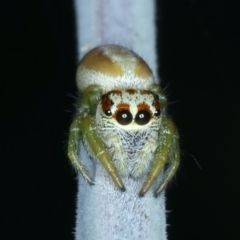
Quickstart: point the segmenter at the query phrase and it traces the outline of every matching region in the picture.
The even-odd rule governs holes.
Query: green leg
[[[81,129],[80,126],[82,122],[81,117],[80,115],[79,115],[75,117],[71,125],[70,130],[70,134],[68,144],[68,156],[73,165],[82,175],[85,180],[91,185],[95,184],[94,183],[90,176],[88,172],[84,167],[81,161],[81,159],[79,159],[79,144],[81,132],[80,133]]]
[[[172,147],[169,158],[169,166],[165,173],[164,174],[163,178],[158,186],[155,191],[154,194],[156,197],[163,191],[174,176],[178,168],[180,161],[180,152],[179,145],[178,134],[176,131],[174,134]]]
[[[77,104],[78,110],[78,115],[74,119],[71,125],[70,129],[70,133],[68,145],[68,155],[73,165],[83,176],[90,185],[94,184],[88,172],[83,165],[81,159],[79,159],[79,141],[83,140],[85,147],[89,154],[96,157],[100,161],[119,189],[126,190],[111,159],[103,142],[99,137],[96,130],[94,118],[96,111],[97,106],[100,100],[102,95],[102,91],[100,85],[91,85],[85,90],[81,99]]]
[[[162,127],[160,130],[160,142],[158,147],[156,151],[156,156],[152,167],[149,173],[148,174],[146,181],[145,181],[139,194],[140,196],[144,196],[144,195],[150,188],[153,184],[156,179],[159,175],[167,161],[170,156],[171,151],[172,151],[174,140],[174,136],[176,133],[176,128],[173,122],[169,119],[165,117],[163,117],[162,122]],[[163,180],[163,185],[166,186],[165,182],[166,180],[170,180],[168,176],[167,179],[164,175]],[[158,186],[157,191],[159,188]],[[161,190],[163,189],[162,187]]]
[[[102,164],[105,169],[112,178],[114,182],[120,190],[124,191],[126,189],[125,188],[121,179],[107,151],[106,147],[98,135],[96,130],[94,118],[89,115],[87,115],[83,118],[82,123],[82,129],[83,137],[88,145],[87,147],[96,157]]]

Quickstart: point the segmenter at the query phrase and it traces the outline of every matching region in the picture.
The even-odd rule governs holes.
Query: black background
[[[75,77],[77,58],[74,13],[72,1],[30,0],[10,0],[1,5],[0,13],[1,34],[0,95],[1,137],[0,214],[1,218],[0,231],[0,239],[73,239],[76,193],[77,189],[75,173],[67,160],[66,145],[68,130],[74,111],[74,104],[77,91],[75,84]],[[170,102],[169,110],[179,129],[181,138],[182,160],[179,172],[167,192],[168,224],[169,240],[182,239],[187,240],[240,239],[239,225],[240,155],[239,146],[240,121],[239,102],[240,84],[239,80],[240,26],[239,7],[236,1],[218,1],[162,0],[157,2],[158,49],[160,64],[159,73]]]

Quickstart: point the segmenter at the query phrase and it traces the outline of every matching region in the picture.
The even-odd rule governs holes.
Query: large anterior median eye
[[[121,110],[123,111],[119,111],[116,116],[116,118],[119,124],[123,125],[127,125],[132,122],[132,115],[129,111],[125,110]]]
[[[144,110],[140,111],[139,111],[136,116],[135,118],[135,122],[139,125],[144,125],[148,123],[151,117],[150,113],[148,111]]]

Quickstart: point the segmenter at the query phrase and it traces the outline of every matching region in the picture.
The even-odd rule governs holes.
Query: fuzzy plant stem
[[[81,158],[88,169],[92,169],[91,175],[95,176],[95,186],[89,186],[80,175],[78,182],[77,209],[75,236],[75,240],[141,240],[167,240],[166,225],[165,196],[163,192],[158,198],[154,197],[151,188],[144,197],[140,198],[138,194],[142,186],[142,182],[127,177],[122,179],[126,188],[126,192],[121,192],[115,186],[105,170],[100,163],[94,162],[90,159],[86,152],[81,151]],[[75,0],[79,61],[85,53],[94,47],[106,44],[118,44],[130,48],[141,56],[149,65],[158,80],[157,73],[155,23],[155,0]]]

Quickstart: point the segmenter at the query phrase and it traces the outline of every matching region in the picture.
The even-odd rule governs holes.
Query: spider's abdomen
[[[81,61],[78,68],[77,73],[77,84],[80,91],[83,92],[88,86],[96,84],[101,86],[103,93],[105,93],[114,89],[132,88],[133,89],[148,89],[150,85],[154,84],[154,77],[151,70],[144,60],[139,56],[135,53],[128,49],[115,45],[108,45],[95,48],[86,54]]]

